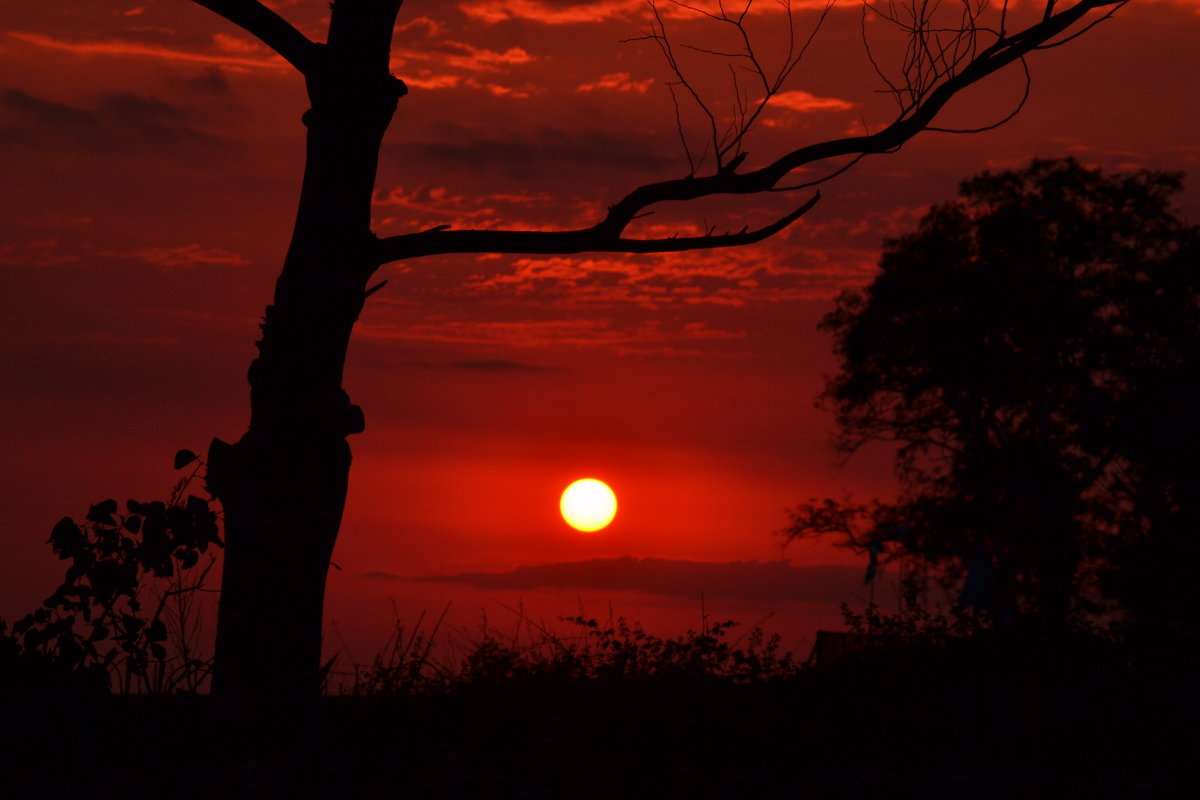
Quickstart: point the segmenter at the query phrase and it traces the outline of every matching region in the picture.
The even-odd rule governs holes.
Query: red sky
[[[326,616],[352,641],[368,642],[391,625],[391,596],[404,617],[453,602],[465,620],[521,601],[542,616],[615,610],[680,627],[698,623],[701,589],[710,614],[752,621],[774,610],[776,626],[795,637],[837,620],[836,603],[861,593],[859,565],[839,572],[812,567],[858,564],[844,552],[813,544],[779,550],[786,507],[812,496],[888,493],[891,484],[884,454],[865,455],[839,468],[828,442],[832,419],[812,404],[833,364],[829,341],[814,328],[838,292],[869,281],[881,239],[910,228],[929,204],[952,196],[958,180],[981,170],[1022,165],[1031,157],[1068,155],[1111,169],[1148,167],[1196,172],[1200,149],[1200,3],[1135,0],[1115,17],[1066,47],[1033,54],[1031,100],[1013,123],[975,137],[929,133],[825,186],[819,206],[783,235],[748,249],[666,256],[451,257],[384,267],[389,284],[367,304],[348,363],[346,388],[367,413],[367,432],[352,441],[356,460]],[[53,522],[108,497],[150,499],[167,495],[174,450],[240,437],[247,415],[246,365],[290,232],[303,160],[303,81],[249,36],[187,0],[92,0],[49,4],[0,0],[0,424],[4,558],[0,559],[0,616],[16,617],[49,593],[62,571],[44,542]],[[637,184],[686,174],[662,58],[650,42],[621,43],[647,29],[641,0],[407,0],[394,41],[394,70],[410,87],[385,142],[375,202],[380,236],[445,223],[463,227],[564,227],[585,223]],[[775,109],[748,144],[750,166],[797,146],[886,124],[891,109],[859,41],[859,5],[846,2],[833,11]],[[596,534],[572,533],[557,515],[557,495],[574,478],[608,480],[621,502],[615,524]],[[711,222],[733,229],[765,220],[787,197],[660,212],[643,223],[645,231],[685,232]],[[1022,89],[1016,74],[991,79],[948,109],[945,125],[982,125],[1006,114]],[[268,2],[317,40],[329,9],[323,0]],[[725,65],[692,63],[698,86],[718,103],[729,99]],[[754,19],[767,53],[780,28],[778,6],[764,1]],[[696,21],[670,16],[676,41],[712,44]],[[1189,219],[1200,219],[1200,178],[1182,199]],[[643,563],[571,564],[627,556],[667,560]],[[803,1],[796,19],[806,33],[816,13]]]

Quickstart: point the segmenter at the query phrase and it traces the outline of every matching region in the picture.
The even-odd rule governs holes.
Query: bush
[[[180,481],[167,502],[128,501],[123,514],[114,499],[92,505],[82,523],[66,516],[55,525],[48,541],[60,560],[69,561],[63,583],[34,611],[9,626],[0,619],[0,668],[5,688],[68,688],[85,692],[147,693],[198,692],[208,677],[212,663],[196,653],[201,621],[197,599],[215,559],[208,546],[222,546],[218,533],[218,517],[208,500],[186,493],[201,464],[193,456],[181,466],[197,461],[192,474]]]

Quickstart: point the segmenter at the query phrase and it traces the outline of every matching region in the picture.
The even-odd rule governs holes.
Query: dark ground
[[[707,680],[654,680],[631,684],[562,684],[545,679],[490,688],[469,687],[447,696],[392,698],[323,697],[309,712],[263,708],[220,709],[207,697],[102,697],[81,701],[61,696],[0,692],[0,798],[176,798],[296,797],[331,798],[863,798],[888,797],[1023,798],[1168,798],[1198,796],[1194,782],[1200,763],[1200,686],[1195,659],[1162,650],[1028,650],[966,653],[934,659],[895,655],[803,674],[790,682],[736,687]]]

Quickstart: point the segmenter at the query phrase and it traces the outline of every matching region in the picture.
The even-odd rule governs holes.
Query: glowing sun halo
[[[599,530],[610,524],[616,514],[617,504],[614,492],[602,481],[591,478],[578,480],[569,485],[563,493],[560,502],[560,510],[565,521],[579,531],[590,532]]]

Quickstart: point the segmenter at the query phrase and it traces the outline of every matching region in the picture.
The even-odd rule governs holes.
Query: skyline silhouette
[[[81,0],[51,6],[11,2],[0,24],[1,314],[4,550],[0,574],[0,785],[20,796],[314,797],[1086,797],[1166,796],[1194,783],[1200,616],[1184,595],[1196,557],[1195,409],[1200,194],[1181,177],[1200,160],[1198,1],[858,5],[597,0],[503,1]],[[593,510],[558,500],[581,477],[611,485]]]
[[[892,485],[886,456],[866,454],[839,472],[825,439],[832,420],[807,408],[832,362],[827,341],[812,329],[840,289],[862,285],[873,271],[881,237],[901,231],[961,178],[983,166],[1075,151],[1102,164],[1189,168],[1198,129],[1189,91],[1196,17],[1188,5],[1123,8],[1121,17],[1055,53],[1037,54],[1031,103],[1009,126],[975,137],[926,136],[847,175],[783,240],[713,255],[445,258],[380,272],[390,283],[370,300],[352,344],[347,385],[368,414],[369,435],[355,439],[355,473],[330,601],[332,618],[350,616],[371,593],[362,576],[376,568],[407,574],[490,572],[587,558],[656,557],[711,561],[774,560],[785,509],[808,495],[884,494]],[[15,176],[4,225],[9,372],[22,378],[6,384],[11,565],[3,613],[21,613],[55,578],[38,537],[52,520],[108,496],[164,494],[171,479],[159,468],[179,446],[201,450],[213,434],[234,439],[245,421],[244,370],[291,222],[302,155],[298,115],[306,106],[296,81],[259,47],[201,9],[160,2],[137,8],[93,8],[76,18],[19,7],[6,20],[5,74],[17,76],[0,97],[0,138]],[[588,24],[501,20],[482,3],[447,9],[445,19],[409,4],[394,68],[413,88],[384,144],[373,210],[379,231],[393,234],[449,221],[462,228],[508,220],[552,227],[575,224],[630,185],[686,172],[654,49],[618,44],[643,25],[633,10]],[[869,71],[834,46],[856,20],[837,12],[809,56],[847,68],[802,73],[801,89],[824,104],[793,96],[749,150],[766,154],[788,130],[816,139],[884,119],[887,99],[871,96]],[[552,498],[569,480],[598,471],[612,476],[623,510],[612,530],[585,540],[560,525]],[[1016,86],[999,80],[957,112],[964,120],[1009,101]],[[816,546],[786,552],[794,564],[861,563],[841,552]],[[319,13],[291,3],[301,27],[316,31]],[[373,618],[385,628],[392,611],[375,595]],[[1082,89],[1107,74],[1107,100]],[[746,216],[773,210],[751,203]],[[1195,210],[1195,188],[1181,200]]]

